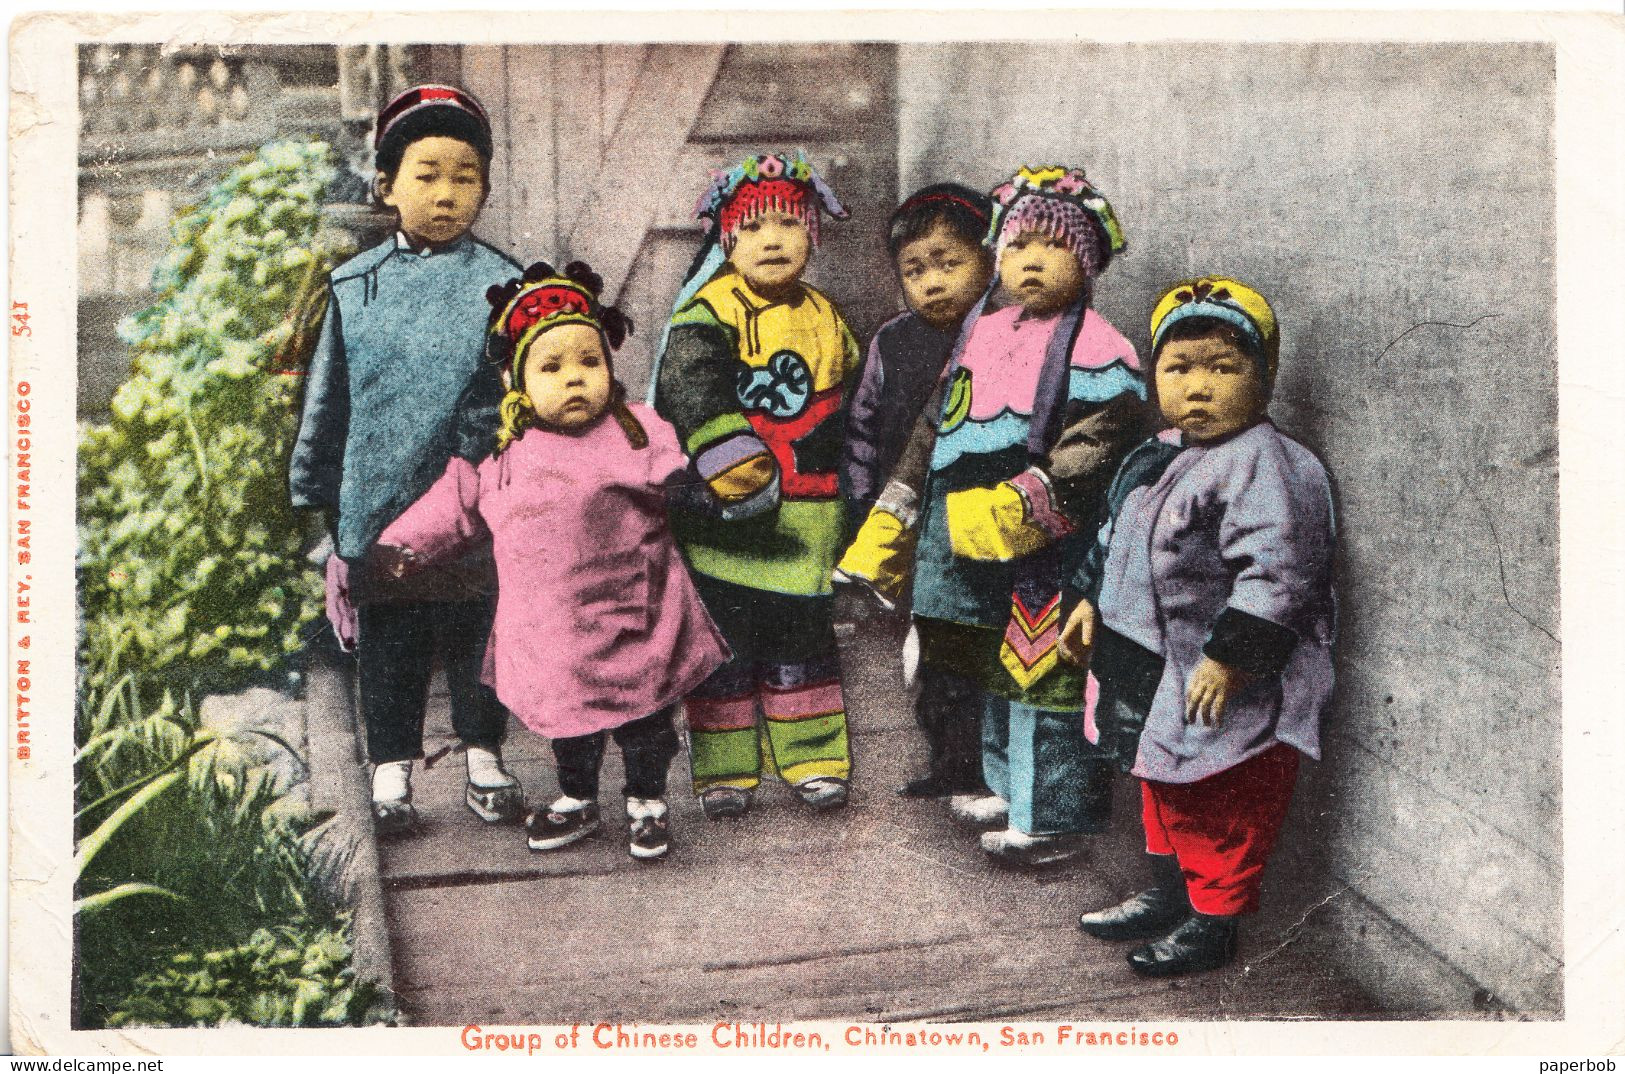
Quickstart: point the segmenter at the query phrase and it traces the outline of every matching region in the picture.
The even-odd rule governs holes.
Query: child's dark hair
[[[392,126],[377,146],[375,164],[377,171],[387,178],[393,180],[410,145],[425,138],[441,136],[464,142],[474,149],[480,158],[482,173],[488,175],[493,149],[489,131],[471,114],[449,107],[428,108],[404,117]]]
[[[980,245],[987,235],[993,204],[988,196],[958,183],[939,183],[924,187],[910,195],[891,216],[888,232],[888,250],[894,260],[903,247],[927,235],[933,228],[942,225],[972,245]]]

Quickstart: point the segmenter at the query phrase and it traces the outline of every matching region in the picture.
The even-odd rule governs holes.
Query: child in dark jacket
[[[1106,823],[1111,769],[1078,734],[1084,685],[1081,675],[1059,663],[1062,586],[1092,541],[1105,488],[1123,455],[1143,434],[1144,388],[1134,347],[1093,308],[1094,281],[1124,244],[1110,204],[1078,169],[1027,167],[992,193],[996,206],[988,233],[999,283],[970,314],[946,377],[873,510],[839,564],[840,576],[892,596],[912,577],[912,610],[924,667],[961,681],[980,730],[982,773],[991,794],[949,798],[952,815],[968,826],[986,827],[981,846],[996,862],[1014,865],[1050,865],[1077,856]]]
[[[431,664],[437,655],[446,669],[453,727],[467,754],[469,807],[487,822],[516,819],[524,804],[518,782],[502,768],[499,752],[508,716],[480,675],[493,613],[494,578],[488,548],[403,582],[374,582],[348,566],[361,562],[386,526],[430,487],[454,455],[474,462],[490,451],[503,390],[499,378],[482,360],[489,285],[515,274],[518,265],[469,234],[487,195],[492,141],[486,114],[472,95],[448,86],[418,86],[402,94],[380,112],[375,140],[379,198],[399,215],[398,233],[332,271],[329,300],[307,382],[302,421],[288,471],[292,504],[322,510],[335,546],[328,570],[329,604],[342,635],[352,606],[362,708],[373,775],[373,811],[381,832],[402,831],[414,824],[410,780],[413,761],[423,755],[423,725]]]
[[[990,222],[990,198],[958,183],[928,185],[908,197],[891,216],[887,243],[909,309],[883,324],[872,338],[850,408],[842,466],[848,508],[861,525],[899,459],[911,430],[948,361],[963,320],[986,289],[992,272],[992,257],[982,242]]]
[[[1237,916],[1256,909],[1263,872],[1290,803],[1301,753],[1318,759],[1320,722],[1332,688],[1334,525],[1332,495],[1325,467],[1310,451],[1278,430],[1266,415],[1280,348],[1275,317],[1263,295],[1235,280],[1213,277],[1180,283],[1163,295],[1151,318],[1152,359],[1159,404],[1172,429],[1130,453],[1108,497],[1115,507],[1098,555],[1075,583],[1086,595],[1063,629],[1062,653],[1091,669],[1092,703],[1086,711],[1085,735],[1141,779],[1143,819],[1154,887],[1112,907],[1080,916],[1083,930],[1102,939],[1153,939],[1127,956],[1134,971],[1164,977],[1222,966],[1235,958]]]
[[[992,273],[992,253],[981,243],[990,223],[991,201],[986,195],[952,182],[926,186],[908,197],[894,213],[889,224],[888,245],[909,309],[883,325],[872,339],[849,415],[842,469],[853,530],[866,518],[902,455],[907,440],[948,363],[963,320],[985,291]],[[906,798],[986,794],[981,772],[979,710],[962,679],[923,667],[919,675],[915,717],[928,742],[929,772],[898,789]]]

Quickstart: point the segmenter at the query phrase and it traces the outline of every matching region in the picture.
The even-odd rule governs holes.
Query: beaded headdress
[[[1126,248],[1122,231],[1108,200],[1086,179],[1084,171],[1058,166],[1035,168],[1022,167],[1016,175],[990,192],[995,205],[986,243],[995,249],[996,269],[1007,243],[1022,233],[1037,231],[1055,238],[1066,244],[1091,278],[1103,271],[1112,256]]]
[[[802,149],[793,153],[765,153],[750,156],[732,167],[712,171],[712,183],[698,201],[695,212],[696,218],[710,221],[711,235],[722,244],[724,252],[731,250],[740,225],[754,217],[767,212],[781,212],[794,216],[804,223],[814,244],[818,241],[819,208],[838,219],[843,219],[849,214],[807,158]]]
[[[560,274],[547,262],[537,262],[528,267],[521,278],[488,288],[486,297],[493,309],[486,335],[486,357],[508,371],[510,388],[501,405],[501,423],[496,450],[500,452],[535,421],[534,409],[524,382],[524,355],[531,344],[545,331],[567,324],[582,324],[596,329],[604,340],[606,360],[632,330],[631,321],[617,307],[606,307],[598,299],[603,279],[583,262],[570,262]],[[616,382],[610,408],[636,447],[646,446],[647,438],[639,424],[624,406],[624,393]]]

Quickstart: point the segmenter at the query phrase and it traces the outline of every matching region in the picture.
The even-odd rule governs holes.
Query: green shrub
[[[320,195],[336,173],[324,143],[279,142],[266,146],[213,188],[203,203],[174,221],[171,251],[155,271],[156,302],[120,327],[131,348],[132,376],[116,391],[108,424],[83,428],[79,456],[80,580],[84,665],[117,676],[132,668],[181,688],[229,689],[273,668],[302,645],[301,633],[320,611],[321,584],[302,556],[308,537],[289,505],[284,474],[296,426],[303,367],[323,305],[326,273],[348,250],[320,227]]]
[[[189,701],[176,702],[167,691],[154,703],[135,676],[126,675],[111,687],[87,686],[80,695],[76,775],[75,861],[78,872],[75,909],[80,1025],[95,1028],[124,1006],[140,978],[177,956],[252,942],[268,929],[291,928],[306,933],[343,932],[337,873],[343,863],[313,846],[293,824],[266,812],[278,797],[265,774],[221,765],[215,756],[213,737],[201,732]],[[279,977],[263,981],[243,977],[240,987],[277,992]]]
[[[357,982],[350,964],[350,949],[343,936],[344,917],[337,928],[280,928],[258,930],[245,944],[199,954],[185,953],[174,955],[163,970],[142,976],[106,1022],[111,1027],[145,1024],[193,1026],[233,1022],[267,1026],[344,1026],[382,1019],[381,993],[370,982]]]

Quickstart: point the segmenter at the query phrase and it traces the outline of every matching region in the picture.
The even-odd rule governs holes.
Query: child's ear
[[[389,205],[392,192],[392,177],[385,172],[379,171],[375,176],[373,182],[373,191],[376,199],[380,204]]]

